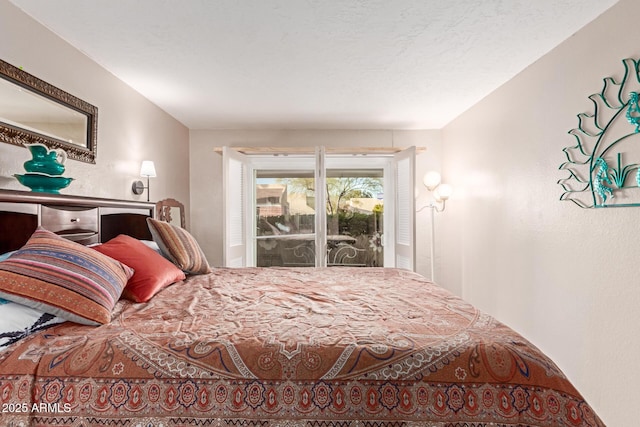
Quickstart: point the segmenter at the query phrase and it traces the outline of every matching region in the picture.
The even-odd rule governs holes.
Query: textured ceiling
[[[613,5],[618,0],[94,0],[11,0],[14,4],[66,40],[191,129],[250,128],[275,129],[439,129]]]

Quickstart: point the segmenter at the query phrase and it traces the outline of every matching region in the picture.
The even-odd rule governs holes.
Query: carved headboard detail
[[[158,201],[156,204],[156,215],[159,220],[165,221],[181,227],[182,228],[186,228],[186,222],[185,209],[183,204],[175,199],[169,198]]]

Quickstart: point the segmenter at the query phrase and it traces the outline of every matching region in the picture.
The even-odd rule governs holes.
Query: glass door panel
[[[288,155],[244,156],[225,146],[223,150],[225,201],[224,217],[225,229],[225,266],[233,267],[250,266],[330,266],[349,265],[401,267],[411,270],[415,263],[414,233],[415,227],[413,190],[414,185],[415,149],[411,147],[392,156],[359,154],[345,155],[326,155],[323,147],[316,147],[314,156]]]
[[[256,262],[257,267],[280,266],[306,266],[311,267],[315,266],[315,186],[314,171],[270,170],[255,170],[255,186]]]
[[[384,169],[346,169],[327,169],[326,180],[326,190],[327,200],[326,204],[327,242],[326,256],[328,266],[348,266],[371,267],[384,265],[384,249],[382,243],[383,239],[384,211],[383,195],[384,185]]]

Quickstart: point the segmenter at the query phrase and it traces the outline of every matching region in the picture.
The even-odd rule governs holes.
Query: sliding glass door
[[[225,149],[225,176],[229,171],[236,176],[227,176],[224,184],[226,193],[225,200],[225,266],[251,266],[322,267],[355,266],[362,267],[395,266],[413,269],[413,200],[403,200],[402,195],[410,187],[409,194],[413,195],[413,182],[412,165],[403,165],[404,171],[398,171],[398,156],[370,155],[327,155],[320,146],[314,155],[268,156],[245,156]],[[412,160],[412,151],[404,157]],[[403,249],[402,244],[408,241],[409,247]]]
[[[316,232],[315,193],[315,179],[313,170],[287,170],[281,169],[271,170],[259,169],[255,170],[254,195],[256,234],[255,238],[256,266],[262,267],[279,266],[315,266],[316,254],[315,242]]]
[[[326,170],[327,175],[325,188],[327,197],[325,210],[327,243],[326,248],[327,266],[346,266],[375,267],[384,265],[384,250],[383,239],[385,226],[384,215],[384,168],[372,168],[368,165],[349,162],[349,164],[338,164]],[[332,163],[337,159],[326,159],[330,167]]]

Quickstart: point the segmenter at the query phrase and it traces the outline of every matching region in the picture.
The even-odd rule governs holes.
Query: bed
[[[553,362],[516,332],[416,273],[400,269],[343,267],[325,268],[211,268],[201,259],[188,265],[166,253],[167,239],[154,226],[177,233],[196,259],[203,256],[192,237],[181,228],[148,220],[157,249],[186,275],[159,289],[144,302],[119,297],[110,310],[108,319],[96,326],[62,319],[26,334],[0,351],[0,424],[12,426],[198,426],[254,425],[265,426],[601,426],[605,425]],[[32,236],[56,240],[39,227]],[[135,241],[150,248],[154,245],[139,237]]]

